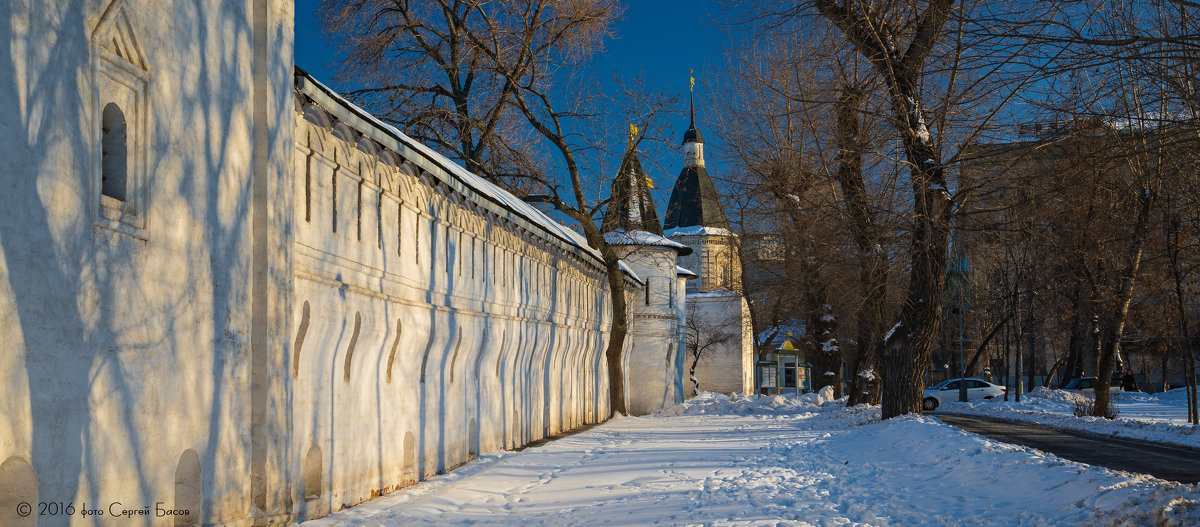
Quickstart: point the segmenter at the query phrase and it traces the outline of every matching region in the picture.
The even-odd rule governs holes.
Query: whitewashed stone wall
[[[679,265],[697,273],[700,279],[688,281],[688,290],[705,292],[724,288],[741,292],[741,263],[737,253],[736,239],[732,236],[710,235],[671,235],[670,239],[692,248],[694,253],[679,258]]]
[[[716,343],[708,346],[701,354],[696,366],[694,375],[702,391],[725,394],[738,393],[748,395],[754,393],[754,361],[753,332],[748,303],[742,295],[726,290],[706,293],[688,293],[687,298],[687,316],[695,326],[701,329],[698,336],[703,346],[707,338]],[[688,396],[696,395],[696,384],[689,380],[685,382]],[[690,370],[694,358],[689,356],[686,364]]]
[[[548,233],[522,229],[474,197],[461,194],[444,181],[451,176],[417,167],[430,159],[407,158],[372,139],[379,132],[337,107],[325,108],[301,94],[298,99],[295,159],[295,273],[293,450],[305,453],[304,482],[294,496],[311,518],[458,466],[479,453],[514,447],[608,417],[608,382],[603,357],[611,313],[603,267],[582,251],[555,250]]]
[[[693,254],[679,257],[681,266],[697,272],[699,278],[687,282],[686,316],[692,328],[692,336],[704,349],[697,360],[690,356],[686,360],[687,372],[696,362],[694,375],[701,391],[723,393],[740,393],[748,395],[754,393],[754,334],[747,300],[742,294],[741,270],[736,237],[726,234],[673,234],[670,239],[693,249]],[[697,394],[696,383],[688,379],[685,383],[687,397]]]
[[[288,199],[268,205],[262,197],[274,194],[291,158],[291,1],[226,1],[218,5],[166,0],[9,0],[0,11],[0,183],[4,204],[0,208],[0,399],[0,525],[181,525],[194,520],[212,524],[249,525],[252,509],[278,496],[280,486],[269,489],[254,484],[286,472],[286,440],[276,416],[285,391],[273,376],[255,374],[278,357],[281,341],[265,331],[287,299],[289,268],[272,267],[266,257],[277,249],[265,230]],[[102,194],[105,107],[121,126],[125,183],[116,196]],[[189,518],[159,517],[159,507],[203,513]],[[32,505],[30,516],[16,514],[21,501]],[[84,507],[103,511],[104,516],[81,516]],[[150,516],[112,517],[127,509]]]

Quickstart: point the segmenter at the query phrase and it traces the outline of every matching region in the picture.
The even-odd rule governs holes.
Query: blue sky
[[[605,86],[611,86],[614,78],[629,82],[641,78],[648,90],[679,96],[679,114],[667,116],[673,147],[646,145],[642,161],[657,187],[655,199],[660,212],[664,212],[671,187],[682,165],[681,154],[674,147],[687,127],[687,94],[689,70],[695,70],[697,98],[702,100],[705,88],[719,81],[727,30],[719,21],[726,20],[715,0],[628,0],[623,18],[614,27],[616,36],[606,44],[606,49],[592,60],[591,73]],[[315,12],[320,0],[296,0],[296,65],[338,90],[331,63],[337,62],[336,50],[321,33]],[[714,144],[715,134],[705,133],[706,152],[711,171],[721,169],[712,163],[715,154],[719,154],[719,144]],[[707,132],[706,116],[702,111],[698,116],[698,127]]]

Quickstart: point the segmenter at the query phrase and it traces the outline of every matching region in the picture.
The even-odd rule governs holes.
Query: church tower
[[[691,248],[664,237],[650,189],[650,181],[643,171],[633,140],[637,129],[631,127],[630,145],[623,156],[620,168],[612,183],[611,200],[605,212],[601,228],[607,242],[641,282],[641,288],[632,294],[627,305],[630,324],[624,361],[627,408],[631,415],[645,415],[662,406],[682,402],[685,396],[683,376],[685,356],[683,352],[685,307],[677,259],[692,252]]]
[[[673,188],[664,222],[666,236],[693,249],[693,255],[681,259],[681,265],[699,274],[700,279],[688,282],[688,290],[694,292],[707,292],[723,289],[742,292],[740,260],[738,256],[736,238],[722,209],[717,191],[705,168],[704,145],[701,132],[696,128],[694,104],[689,93],[690,125],[683,137],[683,167]]]
[[[688,281],[686,287],[686,317],[688,326],[694,328],[684,345],[689,352],[689,371],[694,372],[684,386],[688,396],[704,391],[720,393],[738,392],[749,395],[754,392],[753,353],[753,330],[748,303],[742,293],[741,268],[737,240],[722,209],[717,191],[705,167],[702,134],[696,126],[694,106],[689,92],[689,109],[690,125],[683,137],[683,167],[673,188],[664,222],[664,236],[692,249],[692,255],[680,255],[679,265],[699,275],[699,279]]]

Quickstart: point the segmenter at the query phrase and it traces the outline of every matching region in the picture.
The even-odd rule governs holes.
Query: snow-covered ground
[[[1075,402],[1091,396],[1066,391],[1037,388],[1022,397],[1022,402],[995,400],[979,400],[966,403],[951,402],[942,404],[932,415],[943,412],[983,415],[1047,424],[1057,427],[1200,448],[1200,429],[1187,424],[1185,390],[1179,389],[1155,394],[1114,392],[1112,396],[1118,411],[1118,418],[1114,420],[1092,417],[1074,417]]]
[[[706,394],[651,417],[619,417],[591,430],[519,452],[491,453],[447,474],[304,525],[308,527],[422,525],[830,525],[1200,525],[1200,488],[1071,462],[1026,448],[1000,443],[947,426],[929,417],[905,417],[880,422],[878,406],[846,409],[840,401],[826,401],[814,394],[798,397],[729,397]]]

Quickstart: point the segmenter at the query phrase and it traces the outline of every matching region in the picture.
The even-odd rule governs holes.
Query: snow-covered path
[[[920,525],[1200,525],[1200,488],[1073,463],[1048,455],[970,435],[929,418],[905,418],[879,422],[878,409],[846,410],[837,403],[818,404],[817,397],[734,399],[708,395],[669,410],[669,415],[617,418],[595,429],[523,451],[486,455],[468,465],[405,490],[308,523],[305,527],[367,525]]]

